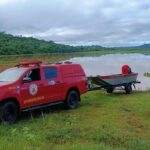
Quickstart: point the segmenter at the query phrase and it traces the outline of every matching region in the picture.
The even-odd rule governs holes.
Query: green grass
[[[34,113],[32,113],[33,117],[30,117],[30,113],[24,114],[21,117],[20,121],[16,124],[12,126],[6,125],[0,125],[0,150],[35,150],[50,150],[111,150],[148,150],[150,146],[150,108],[149,110],[150,102],[150,92],[136,92],[130,95],[127,95],[122,93],[110,94],[112,95],[107,94],[103,91],[96,91],[94,92],[90,92],[82,96],[82,100],[80,104],[78,109],[72,110],[65,110],[60,107],[54,108],[52,107],[48,109]],[[51,62],[69,59],[69,58],[77,56],[95,56],[105,54],[109,54],[113,53],[115,51],[100,52],[87,52],[83,53],[63,54],[61,56],[57,54],[35,55],[9,56],[2,56],[0,60],[0,70],[13,66],[19,62],[23,60],[29,60],[38,59],[42,60],[46,63]],[[128,49],[122,52],[118,50],[115,53],[129,53]],[[132,51],[135,53],[150,53],[148,52]]]
[[[16,150],[42,150],[99,150],[148,150],[150,146],[150,92],[135,92],[131,95],[127,95],[123,93],[106,94],[106,92],[102,91],[97,91],[93,92],[89,92],[82,96],[82,100],[78,108],[74,110],[66,110],[63,108],[58,106],[56,107],[50,107],[49,109],[43,110],[45,112],[40,111],[32,113],[33,117],[30,117],[30,113],[22,115],[22,119],[16,124],[11,126],[7,125],[1,125],[0,130],[0,149],[5,150],[9,149]]]
[[[146,77],[150,77],[150,73],[144,73],[145,78]]]

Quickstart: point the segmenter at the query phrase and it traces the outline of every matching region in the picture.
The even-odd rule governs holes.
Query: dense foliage
[[[90,49],[97,50],[102,49],[102,47],[98,46],[91,46],[87,47],[81,46],[77,47],[69,46],[70,45],[57,44],[52,41],[48,41],[40,40],[30,37],[14,36],[9,34],[3,33],[5,32],[0,32],[0,55],[10,55],[27,54],[31,54],[48,53],[68,53],[86,51],[92,50]]]
[[[7,34],[3,32],[0,32],[0,55],[14,55],[27,54],[31,54],[58,53],[64,53],[83,52],[87,52],[96,51],[110,53],[112,52],[115,53],[119,51],[120,52],[139,52],[143,51],[144,52],[148,52],[149,49],[150,51],[150,44],[140,45],[142,46],[130,47],[120,47],[106,48],[98,45],[86,46],[72,46],[60,44],[58,44],[52,41],[47,41],[41,40],[31,37],[14,36],[10,34]]]
[[[16,54],[30,54],[45,53],[49,53],[66,52],[70,52],[75,51],[75,48],[70,46],[59,44],[54,43],[53,41],[49,41],[39,40],[31,37],[27,38],[28,37],[15,36],[8,34],[2,33],[1,31],[0,36],[0,53],[1,55]]]

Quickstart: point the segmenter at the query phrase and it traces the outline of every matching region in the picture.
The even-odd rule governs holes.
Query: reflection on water
[[[94,75],[105,75],[116,74],[121,73],[121,69],[122,65],[127,64],[131,67],[132,71],[135,72],[139,73],[138,80],[139,81],[141,81],[141,84],[137,85],[137,89],[144,90],[150,89],[150,78],[146,78],[143,74],[146,72],[150,72],[150,55],[138,54],[108,54],[110,55],[105,55],[94,57],[76,57],[69,60],[70,61],[78,63],[80,63],[84,69],[87,75],[87,76]]]

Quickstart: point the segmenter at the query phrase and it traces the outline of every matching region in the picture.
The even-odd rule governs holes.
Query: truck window
[[[0,73],[0,82],[12,82],[16,81],[23,75],[26,70],[25,68],[20,68],[14,67],[16,68],[11,68],[4,71]]]
[[[27,77],[31,78],[32,81],[37,81],[41,80],[40,69],[35,69],[31,70],[24,76]]]
[[[45,69],[44,67],[44,72],[46,80],[47,79],[56,78],[57,76],[57,68],[53,67],[46,67]]]

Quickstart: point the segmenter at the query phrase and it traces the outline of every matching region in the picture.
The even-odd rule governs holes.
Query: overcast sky
[[[15,35],[32,36],[41,39],[50,40],[67,44],[96,44],[104,46],[125,46],[138,45],[146,43],[150,43],[150,0],[85,0],[0,0],[0,31],[4,31]]]

